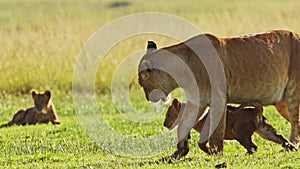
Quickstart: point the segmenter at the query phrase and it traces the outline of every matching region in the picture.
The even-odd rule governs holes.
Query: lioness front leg
[[[223,111],[222,116],[217,126],[210,137],[209,138],[209,150],[210,154],[216,155],[218,154],[222,154],[223,148],[223,141],[225,132],[226,120],[226,113],[227,109],[225,105],[224,109],[224,113]],[[212,119],[211,124],[210,126],[214,126],[213,123],[217,123],[218,122],[213,120],[215,119]],[[212,113],[211,116],[213,117]],[[214,118],[216,118],[215,116]]]
[[[201,132],[200,137],[198,143],[199,148],[203,151],[208,154],[210,154],[209,150],[208,147],[209,149],[208,143],[208,139],[210,124],[210,115],[208,115],[207,114],[206,119],[203,126],[202,131],[199,131],[200,134]],[[202,118],[201,120],[203,120]]]
[[[179,124],[177,131],[177,137],[178,141],[177,145],[177,149],[173,154],[171,157],[173,158],[171,159],[178,159],[185,156],[189,151],[188,138],[190,132],[194,125],[198,120],[199,118],[204,112],[206,108],[206,106],[200,107],[198,110],[197,106],[192,105],[187,103]]]
[[[179,158],[186,156],[184,155],[188,154],[189,151],[188,138],[185,138],[185,139],[181,141],[178,143],[177,144],[177,150],[172,154],[171,159],[181,159]]]

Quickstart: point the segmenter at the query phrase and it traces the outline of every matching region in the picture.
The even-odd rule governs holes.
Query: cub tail
[[[14,123],[15,122],[11,121],[10,122],[0,125],[0,128],[3,128],[12,126]]]
[[[256,102],[247,102],[242,104],[233,112],[238,112],[245,108],[246,107],[254,107],[256,114],[258,114],[262,115],[263,111],[263,107],[260,103]]]

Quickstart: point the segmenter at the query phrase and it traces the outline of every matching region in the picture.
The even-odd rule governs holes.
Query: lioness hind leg
[[[275,104],[275,107],[277,110],[281,115],[283,117],[288,121],[290,121],[289,118],[289,113],[287,105],[285,99],[284,99],[279,102],[280,103]]]
[[[290,141],[281,135],[277,133],[276,129],[271,126],[267,121],[263,121],[261,125],[259,126],[255,132],[260,136],[265,139],[279,144],[284,148],[287,150],[296,151],[297,149]]]
[[[300,112],[299,108],[300,104],[300,97],[299,99],[300,93],[300,89],[297,82],[299,82],[300,82],[300,78],[298,81],[296,80],[290,81],[287,86],[285,95],[286,101],[287,106],[289,111],[289,118],[291,125],[291,130],[290,141],[298,148],[300,140]],[[299,78],[300,77],[296,77]]]
[[[300,110],[299,109],[299,105],[294,103],[289,103],[287,99],[287,104],[290,111],[289,110],[289,115],[291,126],[291,130],[290,141],[298,148],[300,140],[300,119],[299,115]]]

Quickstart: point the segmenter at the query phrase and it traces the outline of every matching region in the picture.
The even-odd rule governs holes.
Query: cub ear
[[[177,110],[180,110],[181,106],[181,103],[175,98],[172,102],[172,106],[175,106]]]
[[[149,39],[147,46],[147,53],[149,53],[155,50],[157,50],[157,46],[155,42],[150,40]]]
[[[34,90],[33,91],[32,89],[31,94],[33,98],[37,95],[37,92]]]
[[[179,101],[175,98],[174,100],[173,98],[172,105],[176,105],[178,102]]]
[[[151,62],[147,60],[143,60],[141,64],[142,66],[143,64],[143,68],[147,71],[144,71],[144,72],[140,74],[142,79],[144,80],[148,79],[151,75],[150,75],[152,71],[152,66]]]
[[[46,94],[46,95],[50,100],[51,96],[51,92],[48,90],[47,90],[43,93]]]

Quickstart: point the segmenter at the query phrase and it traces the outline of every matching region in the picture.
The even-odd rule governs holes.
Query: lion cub
[[[236,139],[240,144],[246,148],[249,154],[251,154],[257,150],[257,146],[253,143],[251,137],[254,132],[258,134],[263,138],[268,140],[282,145],[286,149],[295,151],[296,147],[288,140],[281,135],[267,122],[265,117],[262,115],[263,111],[262,106],[258,103],[253,102],[249,102],[241,105],[240,107],[227,106],[227,112],[225,133],[224,140],[232,140]],[[181,108],[184,108],[185,104],[180,102],[176,99],[174,99],[171,106],[168,109],[164,123],[164,126],[170,129],[174,123],[178,116]],[[209,114],[206,114],[202,119],[197,122],[193,128],[200,133]],[[209,153],[208,151],[207,142],[199,144],[200,148],[207,153]],[[244,108],[248,106],[252,106],[255,108]]]
[[[33,107],[26,109],[20,110],[16,113],[11,121],[6,124],[1,125],[0,127],[7,127],[15,124],[18,125],[32,124],[45,123],[51,122],[53,124],[59,124],[61,123],[58,118],[54,105],[51,100],[51,92],[47,90],[43,93],[37,93],[36,91],[32,91],[31,93],[34,101],[34,107]]]

